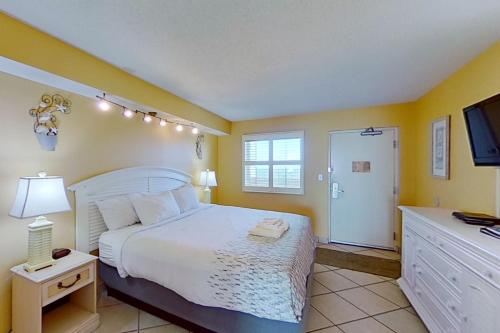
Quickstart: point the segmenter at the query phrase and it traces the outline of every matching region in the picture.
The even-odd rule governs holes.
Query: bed
[[[101,277],[107,287],[109,294],[194,332],[304,332],[307,324],[314,250],[314,240],[308,218],[300,215],[216,205],[205,205],[149,226],[139,224],[108,232],[95,202],[110,197],[142,192],[157,193],[175,189],[191,182],[190,176],[180,171],[159,167],[140,167],[119,170],[94,177],[71,186],[76,198],[76,245],[78,250],[89,252],[99,248]],[[248,230],[264,217],[279,217],[290,223],[290,229],[278,240],[248,235]]]

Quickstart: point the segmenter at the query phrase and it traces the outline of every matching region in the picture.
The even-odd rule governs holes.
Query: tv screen
[[[473,158],[475,166],[500,166],[500,93],[488,99],[468,107],[464,109],[464,114]]]

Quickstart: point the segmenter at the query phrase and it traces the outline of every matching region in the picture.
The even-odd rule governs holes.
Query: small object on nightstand
[[[66,248],[58,248],[53,250],[52,251],[52,258],[55,260],[62,258],[70,254],[71,252],[71,250]]]

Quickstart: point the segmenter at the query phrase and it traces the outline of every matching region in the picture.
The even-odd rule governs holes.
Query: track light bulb
[[[111,106],[110,103],[103,99],[102,99],[98,102],[98,106],[102,111],[106,111],[110,110]]]
[[[195,126],[192,130],[192,134],[196,134],[195,135],[199,133],[199,129],[196,127]]]
[[[176,126],[176,131],[181,132],[183,131],[183,126],[179,124]]]
[[[165,127],[167,125],[167,121],[163,119],[161,119],[159,123],[159,124],[161,127]]]
[[[152,117],[150,116],[151,115],[145,114],[143,118],[143,121],[146,123],[150,123],[152,121]]]
[[[134,111],[125,108],[122,114],[123,114],[124,117],[129,118],[133,118],[134,116]]]

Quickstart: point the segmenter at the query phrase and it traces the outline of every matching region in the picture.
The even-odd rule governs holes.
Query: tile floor
[[[309,324],[306,332],[323,333],[422,333],[428,332],[416,313],[399,288],[395,280],[381,276],[338,268],[326,265],[315,264]],[[121,302],[104,294],[99,301],[98,310],[101,316],[101,325],[95,333],[120,333],[124,332],[147,333],[179,333],[188,331]]]
[[[331,249],[344,252],[350,252],[365,255],[378,257],[387,259],[400,260],[400,254],[393,251],[363,247],[351,245],[342,244],[334,243],[318,243],[318,247],[324,248]]]

